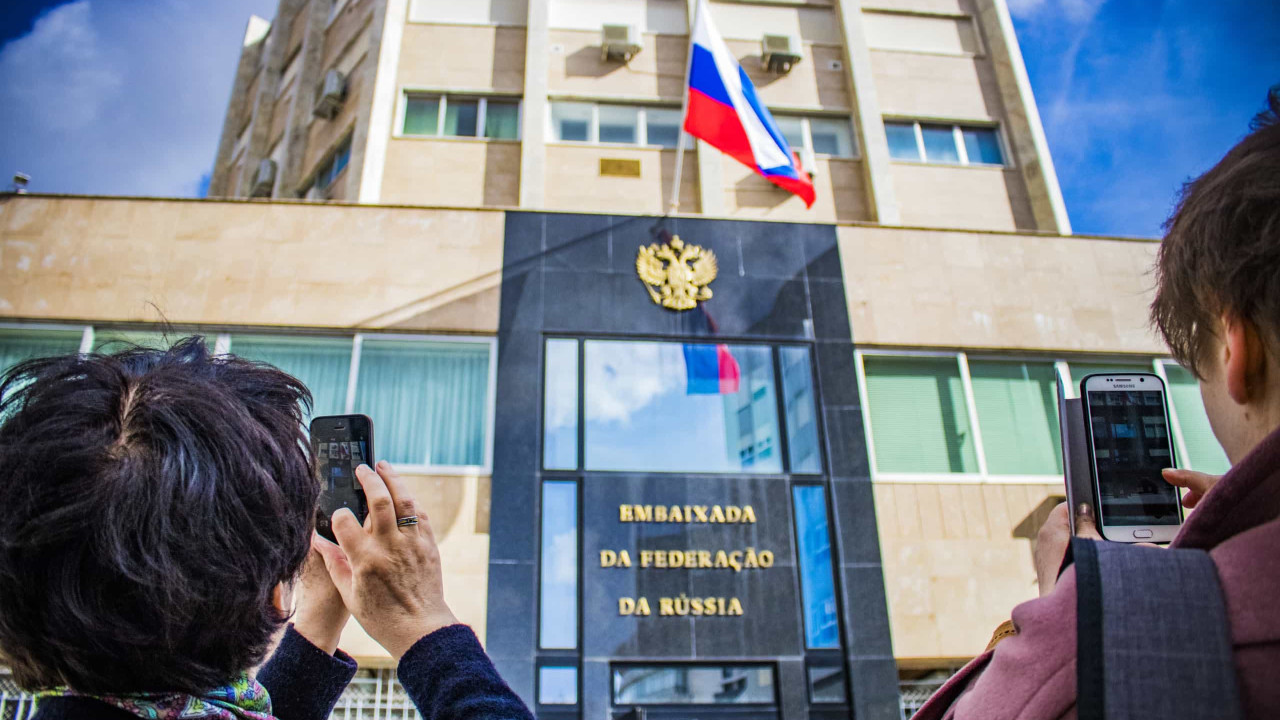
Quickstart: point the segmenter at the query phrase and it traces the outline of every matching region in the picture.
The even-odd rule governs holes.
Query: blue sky
[[[1269,85],[1280,82],[1280,0],[1008,0],[1074,228],[1077,233],[1156,236],[1182,182],[1207,169],[1245,132]],[[31,174],[33,191],[128,195],[189,196],[200,194],[213,160],[245,24],[250,13],[271,17],[277,0],[10,0],[0,12],[0,173],[4,186],[13,170]]]

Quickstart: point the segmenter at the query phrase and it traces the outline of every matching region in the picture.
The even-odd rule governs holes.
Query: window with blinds
[[[1057,410],[1056,372],[1051,362],[1013,362],[970,359],[969,365],[975,402],[988,473],[995,475],[1053,475],[1062,473],[1060,434]]]
[[[865,356],[864,363],[877,471],[886,473],[978,473],[975,445],[958,364],[955,357],[934,358]]]
[[[1169,400],[1177,417],[1187,457],[1181,459],[1181,465],[1195,470],[1212,474],[1225,473],[1230,464],[1212,431],[1203,405],[1198,382],[1190,372],[1178,365],[1166,361],[1164,368],[1168,381],[1167,390]]]
[[[0,329],[0,373],[19,363],[29,359],[74,353],[79,350],[83,333],[82,327],[67,330],[19,329]]]

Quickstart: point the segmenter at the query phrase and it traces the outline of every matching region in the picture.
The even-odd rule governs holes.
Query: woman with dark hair
[[[75,355],[29,361],[9,370],[0,382],[0,659],[23,687],[40,690],[37,718],[325,718],[356,671],[354,660],[337,649],[338,637],[350,614],[399,661],[399,680],[426,718],[532,717],[497,674],[470,629],[458,624],[444,601],[438,552],[428,523],[396,523],[415,514],[412,498],[388,463],[356,471],[372,509],[363,527],[348,510],[334,516],[337,546],[314,535],[313,520],[319,489],[302,423],[311,395],[298,380],[276,369],[230,356],[212,356],[202,338],[189,338],[166,350],[133,349],[111,355]],[[288,610],[294,586],[302,592],[291,623]],[[274,644],[275,653],[254,675]]]

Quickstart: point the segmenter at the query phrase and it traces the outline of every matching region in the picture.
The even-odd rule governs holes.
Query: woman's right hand
[[[458,622],[445,602],[439,552],[427,518],[421,517],[416,525],[398,526],[397,519],[417,515],[414,500],[390,464],[384,461],[377,464],[377,472],[362,464],[355,471],[368,500],[369,515],[362,527],[351,511],[344,508],[333,514],[332,525],[337,545],[315,535],[313,542],[345,604],[368,634],[397,660],[420,639],[437,630]]]

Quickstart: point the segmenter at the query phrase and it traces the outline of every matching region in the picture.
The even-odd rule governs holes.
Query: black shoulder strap
[[[1160,550],[1076,539],[1072,547],[1077,575],[1077,709],[1079,720],[1138,720],[1146,717],[1167,720],[1242,720],[1229,623],[1215,566],[1207,553],[1199,550]]]

